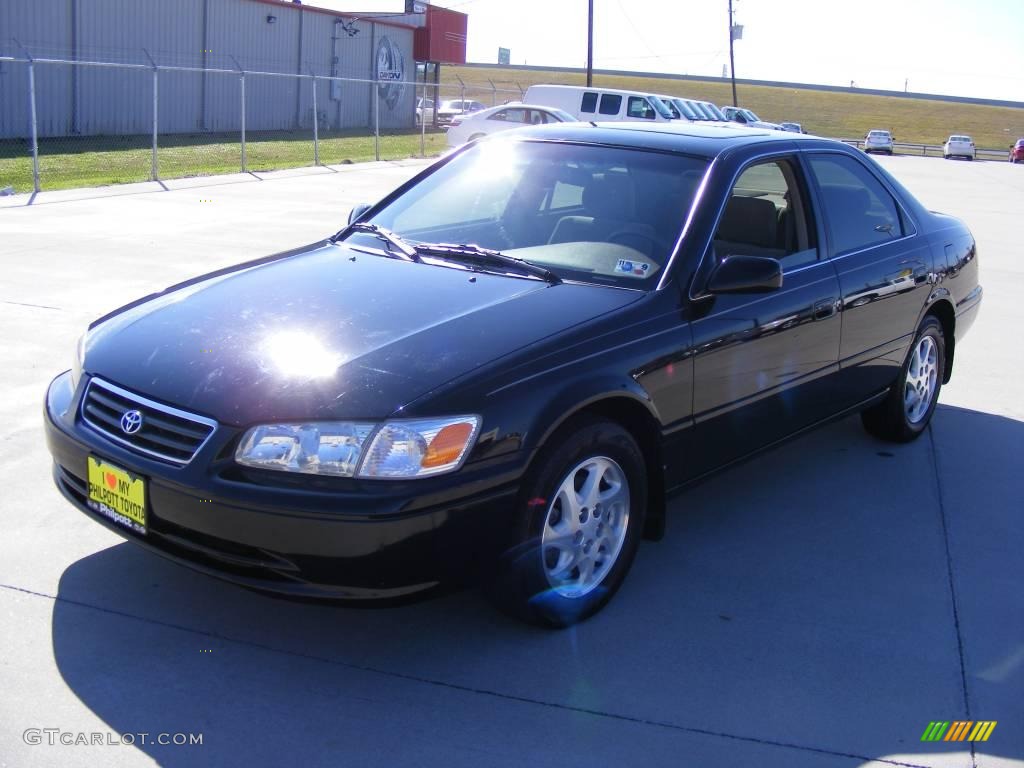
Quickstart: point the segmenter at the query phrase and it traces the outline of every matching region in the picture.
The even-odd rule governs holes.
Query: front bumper
[[[48,446],[54,461],[53,477],[59,490],[79,510],[130,541],[195,570],[259,590],[299,596],[350,599],[388,599],[424,591],[444,582],[462,581],[495,556],[511,522],[520,472],[514,463],[470,465],[451,475],[405,482],[338,480],[301,476],[278,477],[242,472],[231,460],[232,430],[222,427],[188,466],[178,468],[140,455],[110,441],[81,422],[77,409],[84,382],[74,391],[67,372],[54,379],[47,393],[44,422]],[[147,480],[147,532],[141,535],[115,524],[87,507],[87,456],[96,455]]]

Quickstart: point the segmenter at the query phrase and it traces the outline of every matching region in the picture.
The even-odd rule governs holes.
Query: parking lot
[[[375,200],[424,165],[414,161],[199,179],[93,190],[0,198],[0,324],[6,379],[0,407],[0,455],[7,477],[0,512],[0,766],[157,765],[718,766],[1024,766],[1024,526],[1020,461],[1024,453],[1023,266],[1017,233],[1024,192],[1024,168],[1003,162],[962,162],[899,156],[878,159],[929,207],[965,218],[977,238],[985,299],[978,321],[956,353],[955,373],[926,436],[897,447],[871,439],[853,416],[706,480],[673,501],[664,541],[645,544],[617,599],[592,620],[560,633],[535,629],[502,617],[472,590],[387,609],[360,609],[273,599],[201,576],[137,549],[74,510],[53,487],[41,425],[42,400],[49,378],[70,366],[77,337],[90,320],[130,300],[198,273],[319,239],[341,227],[352,204]],[[998,721],[989,741],[975,745],[919,740],[934,720]],[[30,743],[29,729],[103,735],[104,744]],[[154,744],[158,734],[202,734],[202,745]],[[109,744],[107,734],[133,734],[134,745]]]

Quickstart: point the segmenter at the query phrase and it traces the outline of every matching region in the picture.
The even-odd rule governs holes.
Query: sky
[[[834,0],[734,0],[735,23],[743,25],[743,39],[735,42],[736,77],[746,78],[863,87],[1024,101],[1024,0],[862,0],[853,3]],[[595,0],[594,68],[714,76],[721,76],[728,63],[728,0]],[[512,64],[584,67],[586,62],[587,0],[435,0],[434,4],[468,13],[468,62],[497,63],[498,47],[510,48]],[[401,12],[404,0],[306,0],[307,4],[347,11]]]

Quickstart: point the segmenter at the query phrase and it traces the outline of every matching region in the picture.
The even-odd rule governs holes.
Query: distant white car
[[[424,98],[420,98],[417,103],[415,120],[416,125],[420,125],[424,120],[429,123],[433,122],[435,105],[433,99]]]
[[[866,134],[864,142],[864,153],[881,152],[892,155],[894,146],[893,143],[894,139],[890,132],[886,130],[871,130]]]
[[[943,146],[943,158],[948,159],[955,157],[964,157],[968,160],[974,160],[976,157],[976,149],[973,140],[970,136],[962,135],[951,135]]]
[[[781,122],[780,125],[782,130],[791,132],[800,133],[806,133],[801,124],[794,122]]]
[[[453,119],[447,133],[447,143],[451,146],[457,146],[468,141],[473,141],[489,134],[530,125],[565,122],[579,122],[575,117],[558,108],[537,105],[516,103],[493,107],[463,116],[458,116]]]

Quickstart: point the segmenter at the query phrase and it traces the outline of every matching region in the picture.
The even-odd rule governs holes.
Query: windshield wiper
[[[420,259],[416,248],[391,231],[374,224],[357,222],[349,225],[347,231],[361,232],[373,235],[392,246],[388,251],[405,260],[418,262]]]
[[[452,260],[464,262],[482,267],[506,267],[527,275],[541,279],[553,284],[561,284],[561,280],[555,273],[541,266],[504,254],[499,251],[485,248],[474,244],[417,243],[415,249],[420,254],[437,256]]]

